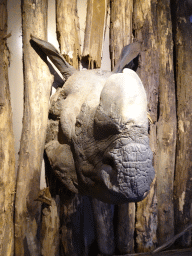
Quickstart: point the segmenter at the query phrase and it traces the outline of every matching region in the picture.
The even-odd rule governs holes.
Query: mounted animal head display
[[[122,70],[126,63],[130,61],[138,55],[137,49],[137,43],[124,47],[119,61],[113,72],[109,72],[100,70],[87,70],[77,71],[65,61],[61,54],[49,43],[39,39],[32,37],[32,41],[46,54],[59,70],[66,80],[65,84],[62,88],[58,88],[55,94],[51,98],[45,150],[53,171],[67,189],[75,193],[79,193],[92,196],[102,201],[114,204],[118,204],[128,202],[136,202],[145,198],[149,190],[155,174],[152,164],[153,155],[149,146],[148,131],[147,102],[146,92],[140,79],[136,73],[130,69],[126,69]]]

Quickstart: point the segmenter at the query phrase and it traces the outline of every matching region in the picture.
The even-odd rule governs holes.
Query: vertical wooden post
[[[173,187],[175,164],[176,138],[176,112],[175,89],[173,54],[172,20],[171,19],[170,1],[164,0],[159,0],[157,6],[158,32],[159,54],[160,63],[159,64],[159,117],[157,125],[157,166],[156,170],[157,178],[157,190],[158,212],[158,244],[160,245],[166,242],[172,238],[174,234],[174,218],[173,195]]]
[[[139,65],[137,72],[141,79],[143,83],[147,93],[148,103],[148,111],[152,118],[154,123],[150,125],[150,134],[149,132],[150,146],[154,155],[154,166],[156,170],[156,156],[157,152],[156,137],[156,124],[158,116],[158,98],[159,76],[159,60],[158,56],[157,33],[157,26],[156,1],[152,0],[141,1],[139,0],[134,0],[133,17],[133,33],[135,37],[138,41],[142,42],[142,48]],[[137,203],[136,224],[136,242],[137,252],[145,252],[153,250],[155,248],[157,241],[156,233],[157,227],[157,208],[156,185],[156,178],[151,185],[151,189],[146,199],[141,202]]]
[[[107,7],[108,0],[88,0],[86,22],[85,35],[83,52],[82,56],[84,57],[88,57],[89,63],[89,68],[99,68],[101,65],[102,48],[103,44],[104,32],[106,23],[106,19]]]
[[[46,40],[47,28],[47,0],[34,1],[32,0],[23,0],[22,5],[23,31],[23,48],[24,54],[23,58],[24,64],[24,111],[23,126],[20,150],[18,173],[15,208],[15,256],[30,255],[40,255],[40,239],[39,234],[41,211],[41,206],[40,202],[34,200],[37,199],[40,187],[40,175],[43,155],[45,138],[47,125],[50,89],[53,81],[47,66],[30,45],[30,34]]]
[[[10,256],[14,254],[14,236],[13,213],[13,207],[15,191],[15,159],[14,142],[14,138],[12,124],[12,114],[10,98],[10,94],[8,80],[9,51],[7,47],[6,41],[7,31],[7,0],[1,0],[0,3],[0,255]]]
[[[81,54],[80,47],[80,37],[79,39],[80,33],[79,22],[77,14],[77,0],[56,0],[56,11],[57,37],[60,47],[60,51],[68,63],[72,65],[77,69],[79,68],[79,62]]]
[[[112,70],[113,69],[119,58],[122,50],[125,45],[132,43],[132,20],[133,4],[133,0],[119,0],[115,1],[111,1],[111,16],[110,39],[111,61]],[[135,219],[135,203],[127,203],[122,205],[116,206],[118,218],[117,223],[117,232],[116,236],[117,246],[118,251],[123,254],[130,253],[134,252],[134,241]]]
[[[191,22],[190,18],[192,14],[192,5],[190,1],[184,1],[178,0],[173,2],[171,7],[175,7],[174,20],[176,21],[175,28],[175,39],[176,61],[176,74],[177,96],[177,108],[178,126],[177,141],[176,164],[176,168],[174,188],[175,230],[177,234],[190,224],[192,223],[192,139],[192,89],[192,49],[191,47],[192,43]],[[191,246],[191,232],[189,231],[179,240],[176,241],[185,248]]]
[[[111,21],[110,32],[110,45],[111,57],[111,61],[112,71],[121,53],[121,51],[125,45],[132,43],[132,22],[133,4],[133,0],[115,0],[111,1],[111,18],[110,23]]]

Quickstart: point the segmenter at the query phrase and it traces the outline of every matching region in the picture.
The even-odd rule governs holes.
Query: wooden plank
[[[192,75],[192,34],[188,32],[191,30],[191,23],[190,18],[192,5],[190,1],[185,1],[177,0],[172,4],[174,19],[175,42],[176,62],[176,73],[177,95],[177,110],[178,124],[177,141],[176,164],[174,191],[175,224],[175,232],[178,233],[192,222],[192,151],[192,110],[192,91],[191,87]],[[177,240],[177,245],[185,248],[191,245],[191,233],[189,230],[181,239]]]
[[[139,62],[139,66],[137,72],[141,79],[143,83],[146,90],[148,102],[148,111],[154,123],[150,125],[149,134],[150,144],[154,157],[154,167],[156,171],[156,156],[157,152],[156,137],[156,126],[158,111],[158,98],[159,76],[159,66],[157,36],[157,24],[156,20],[157,16],[156,11],[156,1],[146,0],[147,1],[134,0],[133,17],[133,27],[134,35],[135,39],[142,43],[141,49],[142,49],[140,56]],[[145,252],[152,251],[156,247],[157,241],[156,230],[157,232],[157,206],[156,183],[155,178],[151,186],[151,189],[147,197],[141,202],[137,203],[136,224],[136,244],[137,252]]]
[[[77,14],[77,0],[56,0],[56,23],[57,37],[60,47],[60,51],[68,63],[72,65],[77,69],[79,68],[79,62],[81,54],[80,47],[80,39],[79,22]]]
[[[2,0],[0,3],[0,255],[5,255],[10,256],[14,254],[14,234],[13,213],[13,209],[15,190],[15,160],[14,139],[12,123],[12,111],[11,107],[9,86],[8,79],[9,52],[6,41],[7,31],[7,0]]]
[[[83,52],[82,56],[88,58],[88,62],[89,62],[88,68],[98,68],[101,66],[101,62],[102,50],[104,33],[106,22],[107,6],[108,0],[88,0],[87,4],[87,8],[86,25],[85,32],[84,45]]]
[[[173,54],[172,20],[171,19],[170,1],[164,0],[160,0],[157,4],[158,33],[159,55],[159,114],[157,126],[157,166],[156,170],[157,178],[157,190],[158,212],[158,244],[160,245],[171,239],[174,235],[174,218],[173,195],[173,186],[175,166],[176,140],[176,111],[175,88]]]
[[[30,255],[40,255],[40,239],[39,234],[41,211],[41,206],[40,202],[36,201],[40,187],[40,175],[43,155],[45,138],[47,125],[50,91],[53,80],[51,75],[47,66],[30,45],[30,38],[31,34],[42,39],[46,40],[47,28],[47,0],[36,1],[30,0],[24,0],[22,4],[23,32],[23,48],[24,54],[23,58],[24,64],[24,111],[23,126],[20,150],[19,161],[17,184],[15,208],[15,256]]]
[[[121,51],[125,45],[132,43],[132,20],[133,4],[133,0],[118,0],[114,1],[111,1],[111,5],[110,28],[110,41],[111,61],[112,71],[116,65],[121,53]],[[134,252],[134,242],[135,220],[135,203],[126,203],[126,204],[115,206],[117,213],[117,232],[115,235],[116,241],[116,245],[119,252],[123,254],[130,253]]]
[[[114,0],[116,1],[111,1],[111,18],[110,23],[111,21],[110,30],[110,44],[111,60],[112,70],[117,62],[119,57],[124,46],[129,44],[132,43],[132,37],[133,39],[132,32],[132,22],[133,4],[133,0]]]

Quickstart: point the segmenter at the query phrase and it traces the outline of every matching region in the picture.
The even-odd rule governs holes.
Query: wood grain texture
[[[154,167],[156,171],[156,156],[157,152],[156,137],[156,125],[158,113],[158,99],[159,77],[159,66],[157,38],[157,22],[156,5],[157,1],[153,0],[149,0],[145,1],[135,0],[134,2],[133,15],[133,30],[135,39],[142,43],[142,50],[140,56],[139,62],[139,66],[137,72],[140,78],[144,85],[147,94],[148,106],[148,111],[153,120],[153,124],[150,125],[149,134],[150,143],[150,147],[153,153],[154,159]],[[143,252],[152,251],[156,247],[157,241],[156,230],[157,232],[157,205],[156,182],[156,177],[151,185],[151,189],[147,197],[141,202],[137,203],[136,224],[136,244],[137,252]]]
[[[117,62],[122,50],[124,46],[130,44],[132,41],[133,36],[132,35],[132,22],[133,4],[133,0],[113,0],[112,2],[111,0],[111,5],[110,36],[110,42],[111,62],[112,70]]]
[[[157,166],[156,170],[157,176],[157,189],[158,211],[158,244],[160,245],[171,239],[174,235],[174,218],[173,195],[173,188],[175,165],[176,137],[176,104],[174,71],[173,56],[173,44],[172,25],[171,16],[170,1],[159,0],[157,4],[158,33],[159,55],[159,114],[157,126]]]
[[[13,207],[14,203],[15,187],[15,160],[14,139],[12,123],[12,111],[11,107],[9,86],[8,77],[9,53],[6,42],[7,30],[7,0],[2,0],[0,3],[0,255],[12,256],[14,253],[14,240]]]
[[[77,69],[79,68],[79,62],[81,54],[80,47],[80,34],[79,19],[77,13],[77,0],[56,0],[56,23],[57,37],[60,47],[60,51],[61,53],[68,63],[72,65]]]
[[[192,12],[192,5],[190,1],[183,1],[177,0],[176,5],[172,2],[172,6],[177,8],[174,9],[175,33],[176,66],[177,103],[177,122],[178,126],[177,139],[176,166],[174,189],[175,223],[175,230],[176,234],[189,225],[192,221],[192,150],[192,110],[192,90],[191,86],[192,76],[192,34],[188,32],[191,31],[191,23],[189,18]],[[189,230],[182,238],[177,241],[177,245],[185,248],[191,246],[191,233]]]
[[[49,101],[50,91],[53,79],[47,66],[30,45],[30,34],[46,40],[47,28],[47,0],[38,1],[24,0],[22,6],[23,30],[23,49],[24,53],[23,57],[24,65],[24,110],[23,127],[21,141],[18,172],[15,208],[15,255],[21,256],[24,255],[40,255],[40,239],[39,234],[41,211],[41,203],[34,200],[37,199],[40,188],[40,175],[43,155],[48,115]]]
[[[88,61],[89,63],[88,68],[99,68],[101,65],[102,48],[103,44],[104,32],[106,24],[107,6],[108,0],[88,0],[87,7],[86,26],[85,31],[85,35],[83,52],[82,56],[84,57],[88,57]]]

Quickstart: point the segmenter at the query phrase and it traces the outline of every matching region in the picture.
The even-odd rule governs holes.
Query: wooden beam
[[[77,13],[77,0],[56,0],[56,23],[57,37],[60,47],[60,51],[68,63],[72,65],[77,69],[79,68],[79,63],[81,54],[80,47],[80,34],[79,19]]]
[[[12,111],[11,107],[9,86],[8,77],[9,53],[7,46],[6,40],[7,36],[7,0],[2,0],[0,3],[0,255],[14,255],[14,237],[13,210],[15,190],[15,160],[14,139],[12,121]]]
[[[158,37],[159,53],[159,114],[157,126],[157,166],[156,170],[157,176],[157,190],[158,212],[158,245],[163,244],[174,236],[174,218],[173,195],[173,188],[175,165],[176,141],[176,115],[175,82],[174,75],[173,52],[172,22],[171,17],[170,1],[164,0],[160,0],[157,4]]]
[[[157,23],[156,2],[151,0],[142,1],[138,0],[135,0],[133,10],[133,27],[134,35],[135,39],[142,43],[141,48],[141,52],[139,62],[139,66],[137,72],[143,83],[147,94],[148,106],[148,112],[153,120],[153,124],[150,124],[149,131],[150,146],[152,150],[154,158],[154,167],[156,171],[156,157],[157,153],[156,136],[156,124],[158,116],[158,98],[159,76],[159,58],[158,54],[157,33]],[[151,189],[147,197],[141,202],[137,203],[136,224],[136,244],[137,252],[145,252],[152,251],[156,247],[157,241],[156,230],[157,232],[157,205],[156,184],[156,180],[155,178],[151,186]]]
[[[191,1],[184,1],[179,0],[172,2],[173,13],[175,22],[174,26],[176,62],[176,74],[177,96],[177,121],[178,125],[177,140],[176,165],[174,188],[174,198],[175,220],[175,232],[178,233],[192,222],[192,157],[192,107],[192,89],[191,85],[192,77],[192,34],[189,32],[192,26],[190,18],[192,7]],[[185,248],[191,245],[191,231],[188,231],[182,238],[177,241],[177,245]]]
[[[22,4],[23,32],[23,49],[24,53],[23,57],[24,65],[24,110],[23,127],[21,141],[18,172],[16,196],[15,209],[15,256],[32,255],[40,255],[40,239],[39,234],[41,211],[41,203],[35,200],[37,199],[40,188],[40,175],[43,155],[47,124],[50,91],[53,80],[48,67],[40,57],[39,57],[30,44],[30,38],[31,34],[39,38],[46,40],[47,30],[47,0],[36,1],[30,0],[24,0]]]
[[[101,65],[102,50],[104,34],[106,23],[107,6],[108,0],[88,0],[87,7],[86,26],[85,31],[85,35],[83,52],[82,56],[84,57],[88,57],[89,65],[88,69],[89,68],[99,68]]]

